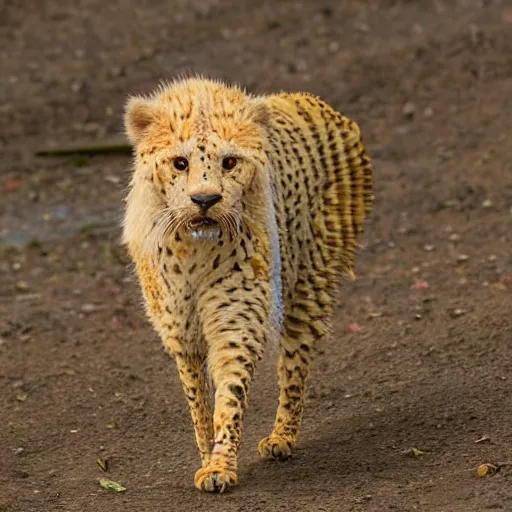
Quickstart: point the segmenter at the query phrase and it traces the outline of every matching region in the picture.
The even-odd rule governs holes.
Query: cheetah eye
[[[188,161],[186,158],[182,157],[176,157],[173,162],[175,168],[180,171],[185,171],[188,167]]]
[[[237,163],[237,159],[234,157],[227,157],[223,159],[222,164],[223,169],[227,170],[231,170],[235,167]]]

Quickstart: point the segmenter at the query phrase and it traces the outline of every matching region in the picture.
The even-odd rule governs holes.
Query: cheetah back
[[[273,177],[276,194],[276,206],[281,252],[283,291],[286,302],[291,300],[296,286],[300,284],[300,271],[307,267],[315,274],[323,273],[336,286],[340,273],[353,274],[354,259],[358,236],[362,234],[365,217],[371,210],[373,201],[372,168],[356,123],[336,111],[320,98],[300,93],[293,94],[283,93],[267,97],[266,103],[271,112],[271,124],[268,156],[274,171]]]

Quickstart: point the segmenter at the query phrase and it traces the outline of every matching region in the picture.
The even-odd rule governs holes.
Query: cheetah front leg
[[[212,407],[206,367],[206,354],[196,350],[190,353],[180,340],[163,332],[162,337],[164,346],[166,350],[175,360],[183,390],[188,403],[194,427],[196,440],[199,449],[202,465],[205,466],[209,463],[213,437]]]
[[[321,298],[312,288],[309,292],[299,291],[296,300],[286,313],[278,366],[279,388],[280,388],[278,406],[274,427],[270,435],[259,442],[258,449],[259,453],[263,458],[285,460],[291,456],[300,426],[304,407],[306,387],[316,346],[320,339],[327,333],[332,309],[332,301],[330,296],[324,293]]]
[[[196,441],[198,446],[203,467],[207,466],[210,460],[213,438],[212,406],[209,392],[204,358],[198,356],[180,355],[175,358],[180,378],[185,396],[188,402],[195,432]]]
[[[209,367],[215,390],[215,401],[213,421],[214,429],[214,441],[211,457],[208,464],[196,472],[195,482],[196,488],[209,492],[221,492],[237,484],[237,455],[242,435],[242,423],[247,404],[247,398],[256,363],[261,358],[265,337],[265,327],[261,322],[262,311],[258,311],[260,302],[252,304],[249,300],[243,301],[237,297],[236,302],[224,301],[210,308],[216,311],[210,313],[203,326],[205,335],[209,348]]]

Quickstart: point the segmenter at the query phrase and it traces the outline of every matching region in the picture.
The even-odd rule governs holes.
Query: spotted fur
[[[202,463],[194,478],[197,487],[206,491],[222,491],[237,483],[237,455],[250,385],[256,365],[271,337],[280,338],[279,377],[280,392],[276,420],[271,434],[259,443],[259,453],[266,458],[288,459],[295,444],[303,410],[305,389],[317,342],[328,333],[342,274],[352,275],[357,238],[373,201],[371,166],[356,123],[344,117],[319,98],[306,94],[286,94],[252,97],[237,88],[204,79],[189,79],[165,85],[149,98],[134,97],[128,102],[125,119],[126,131],[135,149],[135,168],[128,197],[124,225],[124,239],[136,267],[150,319],[176,363],[190,409]],[[198,200],[215,197],[217,202],[206,210]]]

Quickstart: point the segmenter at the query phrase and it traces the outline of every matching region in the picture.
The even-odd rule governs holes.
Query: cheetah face
[[[242,225],[250,214],[255,178],[266,165],[265,145],[267,113],[262,101],[245,95],[241,91],[214,83],[207,83],[210,87],[194,90],[194,81],[187,81],[151,99],[133,98],[129,102],[125,119],[127,133],[136,150],[137,160],[132,187],[145,187],[144,201],[146,209],[151,204],[152,226],[152,237],[160,240],[177,235],[193,241],[217,240],[224,233],[233,238],[240,233]]]
[[[244,201],[249,193],[254,176],[258,168],[258,161],[243,147],[227,142],[214,134],[199,140],[195,137],[173,148],[163,149],[156,153],[152,176],[155,195],[162,204],[161,216],[157,224],[163,228],[162,236],[176,234],[196,241],[215,240],[225,233],[234,238],[240,233],[245,209]]]

